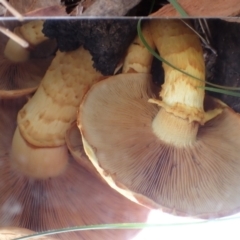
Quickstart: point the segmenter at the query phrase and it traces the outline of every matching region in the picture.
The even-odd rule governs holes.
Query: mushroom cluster
[[[137,36],[127,50],[121,73],[114,76],[105,77],[94,68],[90,52],[82,47],[68,52],[57,51],[56,55],[39,83],[36,92],[29,91],[6,98],[0,96],[0,227],[14,227],[30,229],[32,231],[40,231],[84,225],[111,223],[145,222],[151,208],[161,209],[172,214],[205,218],[219,217],[234,213],[240,208],[240,188],[238,183],[240,171],[239,157],[240,135],[236,130],[240,124],[239,116],[221,101],[204,95],[204,86],[205,68],[201,45],[196,34],[179,20],[152,20],[145,23],[142,31],[147,42],[152,48],[156,47],[164,59],[190,75],[185,74],[163,63],[165,80],[158,95],[156,86],[152,82],[150,71],[153,57]],[[130,240],[138,230],[103,230],[99,232],[93,231],[54,234],[53,239],[103,239]],[[198,80],[189,76],[194,75]]]
[[[133,222],[145,222],[150,210],[129,200],[108,186],[93,167],[86,167],[86,158],[83,147],[78,148],[81,156],[68,153],[68,147],[71,151],[71,137],[68,133],[76,120],[77,116],[77,110],[84,95],[91,86],[104,78],[102,74],[94,69],[90,53],[81,46],[77,50],[66,52],[57,51],[56,55],[42,79],[35,93],[24,94],[1,100],[0,107],[0,133],[0,227],[18,227],[30,229],[34,232],[85,225]],[[131,239],[139,230],[104,230],[100,232],[92,231],[76,232],[54,235],[57,239]],[[74,144],[81,141],[80,131],[79,135],[74,137]]]
[[[78,126],[81,132],[85,151],[94,166],[110,186],[131,200],[151,208],[161,209],[166,212],[177,215],[204,218],[214,218],[236,213],[240,208],[240,187],[239,183],[240,169],[240,134],[237,129],[240,125],[239,115],[219,100],[205,96],[204,87],[205,69],[202,49],[199,39],[191,29],[179,20],[150,20],[150,28],[155,46],[163,58],[179,69],[197,78],[198,80],[175,69],[164,63],[165,80],[158,97],[151,85],[150,76],[142,74],[136,75],[125,74],[113,76],[94,85],[85,96],[80,106],[78,118]]]

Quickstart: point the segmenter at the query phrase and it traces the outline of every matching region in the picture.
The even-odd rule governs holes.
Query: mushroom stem
[[[125,73],[150,73],[151,69],[151,66],[153,58],[152,54],[151,54],[139,38],[138,36],[137,36],[129,47],[127,51],[126,56],[124,60],[123,68],[122,72]],[[147,22],[143,25],[142,33],[145,39],[150,47],[154,48],[154,45],[151,32],[149,28],[149,23]]]
[[[187,145],[191,145],[195,141],[198,130],[199,124],[196,122],[192,122],[190,123],[184,119],[177,117],[172,114],[170,114],[163,108],[161,108],[156,116],[153,121],[152,124],[153,129],[158,138],[164,141],[165,142],[172,144],[175,146],[179,146],[181,147]]]
[[[173,65],[179,69],[188,73],[203,81],[197,80],[175,69],[164,63],[163,66],[165,73],[165,80],[160,93],[160,100],[156,99],[150,99],[149,102],[154,103],[162,107],[152,123],[153,131],[158,137],[166,142],[179,146],[184,146],[193,143],[195,140],[199,124],[203,124],[206,118],[203,106],[203,102],[205,94],[203,87],[205,86],[204,77],[205,79],[205,68],[201,44],[195,33],[179,20],[153,20],[150,24],[154,41],[162,57]]]
[[[205,85],[204,78],[205,80],[205,68],[202,49],[200,42],[195,33],[179,20],[152,20],[150,23],[154,41],[162,57],[176,67],[204,81],[200,81],[184,74],[164,63],[163,66],[165,73],[165,80],[160,93],[161,101],[157,100],[152,101],[165,108],[166,111],[173,114],[178,117],[188,120],[190,122],[196,121],[203,124],[204,118],[203,100],[205,93],[203,88]]]
[[[18,126],[13,140],[11,157],[12,165],[15,166],[26,175],[34,178],[41,179],[57,176],[63,172],[68,162],[67,149],[65,141],[65,136],[66,132],[71,125],[77,118],[77,109],[84,95],[90,86],[103,78],[102,74],[96,71],[92,66],[92,62],[90,53],[82,47],[72,52],[58,52],[47,71],[38,89],[34,95],[24,106],[18,113]]]
[[[77,117],[77,110],[84,95],[90,87],[93,84],[103,78],[102,74],[96,71],[92,66],[91,54],[81,46],[79,49],[69,52],[62,52],[58,51],[56,56],[47,71],[38,89],[34,95],[19,112],[18,117],[18,123],[19,129],[25,140],[37,147],[54,147],[66,144],[65,143],[65,134]]]
[[[68,150],[65,144],[61,146],[53,148],[38,148],[32,145],[25,140],[20,133],[18,127],[14,134],[12,142],[11,161],[12,167],[18,171],[22,172],[26,176],[37,179],[46,179],[50,177],[55,177],[59,175],[64,172],[67,167],[68,163]],[[33,161],[29,161],[30,158]]]
[[[4,52],[5,57],[7,57],[10,61],[15,62],[25,62],[29,59],[30,53],[28,49],[26,48],[24,48],[18,44],[18,43],[11,39],[10,38],[6,45]]]
[[[32,21],[14,29],[14,33],[16,34],[20,37],[26,40],[31,46],[35,46],[39,44],[48,39],[42,32],[43,25],[43,21]],[[29,49],[25,48],[21,46],[15,41],[13,39],[9,39],[7,43],[4,51],[4,55],[10,60],[14,62],[24,62],[28,60],[30,56],[30,54]]]

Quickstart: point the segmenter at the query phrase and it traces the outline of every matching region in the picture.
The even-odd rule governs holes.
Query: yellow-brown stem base
[[[64,172],[68,164],[68,151],[66,145],[58,146],[60,147],[44,148],[38,148],[32,145],[25,141],[20,132],[18,128],[17,128],[14,135],[12,143],[12,148],[10,156],[12,167],[18,171],[22,172],[26,176],[36,179],[45,179],[57,176]]]
[[[196,139],[196,136],[198,131],[199,123],[197,122],[189,122],[188,120],[178,117],[177,117],[171,113],[169,113],[163,108],[161,108],[158,113],[154,119],[152,124],[153,132],[155,133],[158,138],[167,143],[172,144],[177,147],[182,147],[190,145],[194,143]]]

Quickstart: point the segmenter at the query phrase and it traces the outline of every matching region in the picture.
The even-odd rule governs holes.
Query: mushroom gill
[[[3,240],[10,240],[21,237],[26,236],[28,236],[33,234],[36,233],[32,231],[24,228],[12,227],[7,227],[5,228],[0,228],[0,239]],[[56,240],[55,238],[47,237],[36,237],[33,239],[42,240]]]
[[[165,72],[165,80],[160,93],[160,97],[155,96],[154,91],[151,86],[149,75],[139,74],[132,75],[122,74],[107,79],[93,86],[85,96],[81,105],[78,118],[78,126],[81,131],[85,151],[95,167],[110,186],[133,201],[177,215],[192,216],[203,218],[213,218],[228,215],[240,210],[240,188],[239,184],[240,168],[239,156],[240,152],[240,134],[238,130],[240,126],[240,117],[224,104],[215,99],[211,99],[211,109],[208,104],[204,105],[204,81],[197,80],[163,64]],[[201,45],[196,35],[179,20],[151,20],[150,24],[154,42],[163,58],[182,70],[200,79],[204,80],[205,70]]]

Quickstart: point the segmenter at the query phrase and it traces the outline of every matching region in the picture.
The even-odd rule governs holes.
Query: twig
[[[10,30],[0,26],[0,32],[1,32],[10,38],[24,48],[25,48],[29,47],[29,43],[23,39],[13,32],[10,31]]]
[[[13,16],[15,16],[19,21],[23,21],[23,16],[15,9],[5,0],[0,0],[0,2],[7,10],[13,14]]]
[[[207,32],[209,33],[206,33],[204,29],[205,29],[200,20],[198,20],[201,28],[206,38],[206,39],[200,34],[191,26],[186,22],[183,19],[182,22],[190,28],[202,41],[206,48],[210,49],[213,53],[213,54],[217,55],[217,52],[216,51],[210,44],[209,38],[207,37],[207,34],[210,34],[210,31],[206,22],[205,23],[205,27],[207,28]],[[210,35],[208,35],[208,36],[212,36]]]

